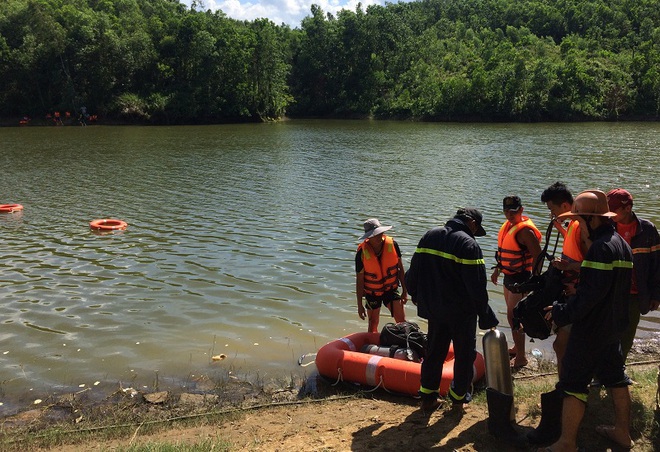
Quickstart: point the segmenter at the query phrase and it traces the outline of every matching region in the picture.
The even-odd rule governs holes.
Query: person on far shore
[[[368,332],[378,332],[380,309],[383,304],[387,307],[397,323],[405,321],[405,315],[404,306],[407,300],[407,292],[404,278],[405,272],[401,258],[401,252],[396,240],[384,234],[393,226],[382,226],[378,219],[374,218],[364,222],[364,234],[361,238],[362,242],[358,247],[355,259],[357,308],[359,317],[363,320],[368,317]],[[403,293],[397,292],[400,285]],[[363,305],[363,297],[366,301]]]
[[[532,274],[533,264],[541,253],[540,243],[542,235],[531,219],[523,215],[524,209],[519,196],[506,196],[503,200],[503,210],[506,220],[500,229],[498,236],[498,250],[495,257],[497,264],[491,276],[491,280],[496,286],[500,273],[504,273],[504,296],[507,308],[507,318],[512,331],[514,346],[508,353],[514,357],[512,366],[516,368],[523,367],[528,363],[525,353],[525,337],[524,329],[514,329],[513,310],[516,305],[526,294],[520,293],[514,293],[511,289],[515,284],[519,284],[528,280]]]
[[[650,221],[638,217],[633,210],[633,197],[626,189],[616,188],[607,193],[608,204],[610,211],[617,215],[612,218],[616,224],[616,230],[632,248],[634,263],[629,302],[629,324],[621,340],[624,362],[632,346],[641,315],[657,310],[660,304],[660,238],[656,226]]]

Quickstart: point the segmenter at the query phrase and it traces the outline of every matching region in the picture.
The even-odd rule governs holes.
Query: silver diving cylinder
[[[385,346],[380,346],[371,344],[367,344],[362,347],[360,351],[364,353],[397,359],[418,362],[420,361],[418,354],[410,348],[400,348]]]
[[[486,373],[487,386],[495,390],[508,395],[513,396],[513,381],[510,366],[507,342],[505,334],[496,329],[492,329],[486,332],[482,340]],[[511,416],[511,420],[515,419],[514,407],[512,403]]]

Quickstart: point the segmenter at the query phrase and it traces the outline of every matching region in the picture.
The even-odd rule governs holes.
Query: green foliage
[[[233,20],[220,11],[198,11],[171,0],[6,0],[0,3],[0,116],[43,116],[47,111],[66,110],[77,113],[82,105],[103,117],[152,123],[203,123],[278,119],[283,115],[515,121],[568,120],[602,120],[657,117],[660,113],[660,13],[656,0],[422,0],[341,11],[334,17],[315,5],[296,30],[261,18],[251,22]]]
[[[343,11],[336,17],[326,16],[318,6],[312,7],[312,15],[302,22],[302,44],[293,61],[292,92],[297,104],[293,112],[299,115],[340,115],[392,117],[410,117],[435,120],[499,120],[514,121],[615,119],[627,117],[657,117],[660,105],[658,89],[658,35],[660,15],[653,2],[601,1],[487,0],[473,1],[425,0],[403,4],[371,7],[364,13],[359,6],[356,12]]]
[[[223,13],[197,12],[171,0],[8,0],[0,3],[0,73],[4,82],[0,89],[0,116],[25,115],[41,117],[47,112],[57,110],[78,111],[84,104],[91,113],[123,120],[158,123],[220,122],[282,116],[291,101],[288,84],[291,57],[287,47],[291,36],[272,24],[252,24],[229,19]]]

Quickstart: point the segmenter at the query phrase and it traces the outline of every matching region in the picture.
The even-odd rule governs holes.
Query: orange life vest
[[[581,234],[579,222],[576,220],[571,220],[565,232],[561,258],[566,261],[571,262],[582,262],[584,259],[584,255],[581,248]],[[563,272],[565,283],[577,283],[579,276],[579,272],[571,271],[568,270]]]
[[[397,289],[399,285],[398,270],[398,263],[399,259],[392,238],[384,235],[383,247],[379,258],[374,251],[368,240],[366,240],[357,247],[362,250],[362,259],[364,267],[364,290],[366,294],[374,296],[381,296],[386,292],[392,291]]]
[[[532,270],[532,257],[528,250],[522,249],[516,238],[517,233],[526,228],[532,230],[539,241],[540,242],[542,236],[540,232],[531,220],[527,217],[523,216],[522,221],[514,225],[507,220],[500,229],[498,236],[498,251],[496,254],[496,258],[498,265],[502,272],[509,275]]]
[[[573,220],[569,223],[564,240],[562,252],[562,259],[572,262],[581,262],[584,258],[580,245],[581,241],[581,235],[579,222],[577,220]]]

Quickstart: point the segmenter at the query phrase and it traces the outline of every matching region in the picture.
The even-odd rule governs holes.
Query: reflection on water
[[[101,381],[152,381],[154,373],[172,376],[257,371],[265,377],[298,372],[297,358],[337,337],[366,328],[355,312],[353,258],[364,219],[375,216],[394,227],[392,234],[402,247],[406,267],[420,237],[427,229],[448,219],[457,207],[470,204],[484,209],[487,236],[480,240],[489,265],[493,265],[502,196],[515,193],[522,197],[526,212],[544,229],[549,217],[539,198],[543,189],[556,180],[564,180],[572,189],[627,187],[635,196],[635,211],[658,224],[660,203],[656,170],[660,162],[658,124],[548,124],[522,125],[426,124],[356,121],[293,121],[276,124],[154,128],[132,127],[42,128],[0,129],[0,162],[6,170],[0,180],[0,203],[21,203],[23,212],[1,215],[2,253],[0,260],[0,366],[0,398],[28,389],[48,391]],[[89,230],[89,220],[115,217],[129,222],[127,231],[99,235]],[[501,287],[488,286],[502,323],[506,323]],[[640,333],[658,330],[657,315],[644,320]],[[213,364],[211,356],[222,352],[229,358]],[[408,317],[421,323],[409,305]]]

